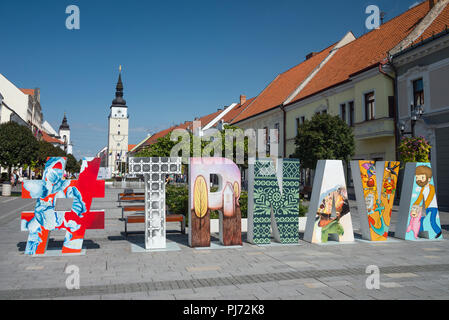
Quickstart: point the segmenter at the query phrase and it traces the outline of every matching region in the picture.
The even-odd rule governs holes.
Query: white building
[[[35,134],[42,129],[43,116],[40,101],[40,92],[39,88],[33,89],[21,89],[17,87],[7,79],[4,75],[0,74],[0,98],[1,102],[0,107],[0,123],[12,121],[28,126],[33,132]]]
[[[110,169],[113,175],[121,172],[126,166],[128,147],[128,138],[129,122],[128,107],[126,106],[126,102],[123,98],[123,86],[121,78],[121,72],[120,72],[116,89],[116,98],[114,99],[110,108],[110,113],[108,119],[108,158],[107,165]]]
[[[70,128],[67,121],[66,114],[64,114],[64,117],[62,123],[59,128],[59,138],[63,141],[64,145],[63,146],[63,150],[68,154],[72,154],[72,148],[73,150],[70,134]]]

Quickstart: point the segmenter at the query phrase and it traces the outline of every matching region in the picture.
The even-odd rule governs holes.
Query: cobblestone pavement
[[[106,189],[106,199],[94,199],[93,209],[106,209],[105,230],[87,230],[84,245],[87,254],[78,256],[64,256],[30,257],[23,254],[28,233],[20,231],[20,212],[30,210],[34,207],[34,200],[0,197],[0,299],[215,299],[240,300],[289,299],[449,299],[449,244],[448,240],[411,242],[394,239],[386,243],[372,243],[357,241],[352,244],[316,245],[300,241],[299,245],[254,246],[245,242],[242,247],[227,249],[195,249],[188,247],[187,236],[180,233],[179,223],[167,223],[167,238],[169,242],[175,242],[182,250],[165,252],[135,253],[130,249],[133,243],[143,242],[143,234],[123,237],[124,224],[121,220],[121,209],[116,201],[120,189]],[[65,272],[68,265],[76,265],[80,271],[80,290],[67,290],[65,284],[68,276]],[[370,290],[365,287],[368,276],[366,269],[371,264],[380,268],[380,290]],[[51,232],[49,248],[60,248],[64,237],[64,231]],[[440,212],[444,238],[449,238],[449,213]],[[355,232],[360,234],[355,202],[350,202]],[[143,224],[131,225],[130,230],[143,230]],[[392,233],[397,216],[397,206],[393,214]],[[213,240],[218,240],[216,233]]]

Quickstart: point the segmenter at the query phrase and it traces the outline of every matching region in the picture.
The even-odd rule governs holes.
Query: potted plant
[[[429,142],[425,138],[420,136],[421,137],[403,137],[399,146],[399,150],[402,167],[405,167],[405,164],[409,162],[422,162],[426,163],[430,161],[429,157],[431,148],[432,148]]]

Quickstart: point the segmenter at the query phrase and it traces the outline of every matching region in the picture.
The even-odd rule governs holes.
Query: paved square
[[[258,246],[247,243],[245,232],[242,247],[217,250],[213,248],[199,250],[188,247],[187,236],[181,234],[179,223],[167,223],[167,241],[180,249],[155,252],[136,252],[132,249],[145,241],[143,233],[124,238],[124,223],[121,219],[121,209],[118,205],[117,194],[124,189],[106,189],[106,198],[93,200],[93,209],[105,209],[105,230],[87,230],[84,243],[85,255],[32,257],[23,255],[27,237],[20,229],[20,211],[34,209],[34,200],[0,197],[0,299],[149,299],[154,300],[193,299],[288,299],[443,299],[449,297],[449,241],[414,242],[399,240],[381,244],[358,241],[351,245],[338,245],[318,246],[300,240],[300,245],[286,246]],[[66,289],[66,267],[76,265],[80,271],[80,290],[70,290]],[[367,290],[366,285],[368,275],[365,268],[370,265],[377,265],[380,270],[380,290]],[[65,232],[58,231],[50,234],[49,249],[61,249]],[[443,236],[449,240],[449,212],[440,212]],[[350,202],[355,232],[360,233],[355,202]],[[144,225],[130,225],[130,231],[144,231]],[[392,233],[397,219],[397,206],[393,212]],[[218,241],[218,235],[214,234],[211,241]]]

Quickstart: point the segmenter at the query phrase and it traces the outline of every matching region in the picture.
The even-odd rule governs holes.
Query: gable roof
[[[29,89],[19,88],[19,90],[23,92],[25,94],[34,96],[35,90],[33,89]]]
[[[241,121],[270,110],[281,105],[289,96],[320,64],[331,52],[331,51],[337,43],[336,43],[321,51],[313,55],[313,56],[294,67],[279,75],[237,116],[233,119],[233,123],[237,123]]]
[[[232,123],[235,118],[253,102],[256,98],[257,97],[252,97],[254,98],[247,99],[245,103],[241,104],[240,103],[236,106],[230,111],[225,115],[223,116],[222,120],[226,123]]]
[[[41,131],[42,135],[42,139],[47,142],[51,143],[55,143],[63,145],[64,143],[64,142],[56,138],[52,137],[44,131]]]
[[[433,21],[430,25],[414,43],[417,43],[430,38],[434,35],[442,32],[446,30],[447,30],[449,22],[449,5],[446,5],[442,11]]]
[[[429,11],[429,2],[425,1],[380,26],[381,28],[373,30],[340,48],[333,57],[310,82],[289,104],[293,103],[335,86],[349,81],[351,76],[356,73],[376,66],[388,56],[390,50],[397,45],[412,32],[417,25],[426,15]]]

